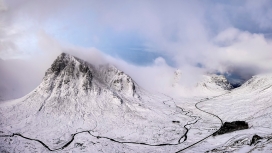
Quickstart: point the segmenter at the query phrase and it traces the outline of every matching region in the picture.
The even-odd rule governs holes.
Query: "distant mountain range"
[[[272,74],[254,76],[240,87],[234,89],[223,75],[206,75],[188,92],[193,92],[197,96],[174,98],[161,93],[152,93],[142,88],[127,74],[112,65],[104,65],[96,66],[66,53],[61,53],[46,72],[41,84],[30,93],[21,98],[2,102],[0,106],[0,152],[49,152],[53,151],[60,152],[178,152],[182,151],[189,152],[216,152],[250,150],[258,152],[258,148],[271,149],[270,136],[272,128],[271,122],[272,110],[272,102],[271,98],[272,88]],[[229,133],[212,137],[213,133],[220,129],[224,122],[238,121],[238,119],[249,123],[249,129]],[[178,88],[178,81],[183,72],[175,71],[174,76],[173,89]],[[3,91],[1,95],[3,100],[5,95]]]

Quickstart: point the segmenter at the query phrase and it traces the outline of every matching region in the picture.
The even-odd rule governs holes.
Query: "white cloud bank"
[[[77,56],[86,60],[97,63],[111,62],[130,75],[141,85],[151,90],[158,89],[164,90],[164,86],[170,82],[173,77],[173,73],[176,68],[182,69],[182,77],[181,84],[190,85],[197,80],[201,74],[210,72],[211,73],[219,72],[236,74],[246,79],[255,74],[272,71],[272,44],[271,39],[267,36],[272,33],[272,5],[270,1],[264,0],[256,2],[250,1],[239,2],[235,1],[222,2],[208,1],[173,1],[169,2],[163,1],[113,1],[109,2],[97,1],[83,1],[79,3],[75,1],[63,0],[56,1],[50,0],[46,1],[38,0],[23,0],[19,2],[16,0],[0,1],[0,58],[7,59],[28,57],[24,60],[26,64],[12,65],[1,65],[5,72],[5,79],[9,73],[13,77],[18,77],[12,80],[20,80],[25,88],[24,93],[35,87],[40,81],[45,71],[57,56],[64,50],[69,50]],[[87,48],[75,47],[59,40],[55,40],[54,35],[50,34],[46,31],[49,26],[56,26],[53,21],[69,21],[72,25],[76,23],[78,29],[83,27],[94,28],[91,24],[86,25],[88,19],[85,15],[89,13],[96,17],[94,21],[101,25],[100,30],[113,29],[116,33],[128,32],[132,31],[146,38],[144,44],[146,50],[156,51],[168,56],[176,64],[175,68],[167,65],[163,58],[157,58],[154,63],[148,66],[135,66],[120,59],[116,59],[103,54],[93,46],[93,48]],[[96,35],[90,35],[90,39],[94,37],[101,42],[104,41]],[[33,75],[32,82],[22,78],[28,78]],[[59,27],[60,30],[66,27]],[[21,80],[17,79],[22,75]],[[32,73],[22,73],[30,71]],[[84,16],[81,20],[80,16]],[[6,70],[13,70],[9,72]]]

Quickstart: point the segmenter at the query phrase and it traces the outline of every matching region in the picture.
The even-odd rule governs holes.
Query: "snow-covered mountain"
[[[173,89],[172,93],[176,93],[176,95],[184,97],[200,96],[201,97],[209,96],[213,96],[217,95],[222,94],[234,88],[231,85],[225,77],[226,76],[214,74],[206,74],[201,76],[195,84],[187,86],[179,82],[182,78],[183,77],[180,70],[176,70],[174,73],[173,81],[172,85]]]
[[[272,146],[271,147],[272,141],[271,142],[272,120],[271,118],[272,114],[272,74],[263,74],[254,76],[240,87],[233,90],[227,94],[217,97],[206,102],[201,104],[200,107],[206,111],[210,113],[216,114],[225,122],[238,121],[246,121],[249,125],[249,129],[235,132],[218,136],[203,145],[208,146],[206,150],[212,152],[271,152]],[[199,147],[198,150],[202,150],[204,148]],[[218,141],[221,141],[221,144],[217,144]]]
[[[85,131],[90,131],[96,135],[108,137],[121,141],[135,142],[152,144],[179,143],[180,139],[186,132],[186,128],[182,127],[189,121],[196,119],[191,117],[175,106],[171,98],[161,94],[157,95],[153,95],[142,89],[132,79],[132,78],[112,65],[101,65],[97,67],[68,54],[62,53],[54,62],[46,72],[42,82],[37,88],[27,95],[22,98],[16,100],[3,103],[0,107],[0,114],[1,118],[0,131],[1,135],[11,135],[15,133],[19,133],[26,137],[39,140],[46,144],[52,149],[57,149],[62,147],[70,141],[75,133]],[[17,152],[13,145],[9,146],[2,141],[0,148],[7,148]],[[46,151],[47,149],[41,146],[35,149],[43,149],[38,151]],[[173,120],[179,122],[179,124],[172,123]],[[116,145],[109,147],[112,149]]]
[[[201,91],[210,91],[214,92],[223,91],[229,90],[233,88],[226,78],[222,75],[211,74],[207,75],[204,75],[202,80],[198,83],[197,82],[196,88]]]
[[[255,76],[240,87],[233,89],[224,76],[214,75],[205,75],[201,81],[187,92],[194,92],[192,97],[180,97],[175,99],[163,94],[151,93],[141,88],[131,77],[112,65],[104,65],[96,66],[66,53],[61,53],[46,72],[41,84],[30,93],[19,99],[2,102],[0,106],[0,152],[95,152],[189,152],[269,152],[272,148],[271,134],[272,128],[272,102],[271,98],[272,88],[272,74],[265,74]],[[212,135],[221,128],[224,122],[245,121],[250,125],[248,129],[240,130],[220,135]],[[179,70],[175,72],[173,89],[179,89],[178,79],[183,76]]]
[[[260,74],[262,75],[258,75],[254,76],[243,84],[239,89],[238,87],[239,91],[244,90],[248,90],[248,92],[252,92],[258,90],[266,90],[270,88],[271,88],[272,82],[272,75],[270,74]]]

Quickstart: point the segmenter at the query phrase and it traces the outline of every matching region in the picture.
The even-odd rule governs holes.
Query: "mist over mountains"
[[[170,86],[173,92],[173,97],[163,93],[151,92],[143,88],[128,75],[113,65],[107,64],[93,65],[77,57],[62,52],[53,62],[46,72],[39,86],[22,98],[1,102],[0,107],[1,120],[0,129],[0,145],[1,151],[48,152],[54,151],[63,152],[70,150],[78,152],[97,152],[101,149],[105,152],[119,151],[130,152],[180,152],[184,151],[195,152],[233,151],[250,150],[257,151],[261,146],[263,150],[269,150],[271,134],[263,130],[265,127],[268,132],[271,127],[270,122],[270,96],[272,87],[271,74],[256,75],[240,87],[234,88],[223,75],[209,74],[202,77],[201,81],[194,86],[185,88],[178,83],[182,73],[177,69],[174,74]],[[227,133],[217,131],[224,129],[226,131],[231,127],[224,127],[232,123],[245,121],[247,128],[230,129]],[[236,141],[244,141],[239,145]]]
[[[0,0],[0,152],[43,152],[85,152],[98,153],[102,152],[161,153],[203,152],[210,153],[233,152],[272,152],[271,120],[272,104],[272,4],[270,0],[219,1],[209,0],[159,1],[155,0],[143,1],[106,1],[83,0],[79,1],[65,0]]]
[[[0,68],[1,68],[1,72],[0,77],[2,81],[1,90],[1,94],[2,100],[8,100],[21,97],[30,92],[38,85],[43,77],[39,71],[42,71],[42,66],[36,67],[32,65],[26,61],[18,59],[12,60],[2,60]],[[169,69],[166,71],[158,69],[158,71],[162,71],[159,73],[169,73],[165,75],[167,81],[163,81],[166,79],[159,80],[162,78],[158,76],[158,79],[155,81],[160,81],[162,84],[156,86],[158,87],[163,87],[172,88],[171,85],[173,81],[179,86],[183,86],[186,88],[194,88],[200,82],[205,78],[197,75],[195,79],[193,79],[191,83],[181,84],[184,82],[181,82],[187,74],[182,72],[180,70],[180,75],[177,79],[174,69]],[[157,74],[149,76],[151,78],[145,78],[150,82],[147,86],[153,86],[155,82],[149,80],[155,78]],[[139,72],[135,74],[131,73],[134,77],[139,78],[136,76],[140,73],[145,73],[147,70],[138,70]],[[244,81],[244,80],[237,82],[233,81],[232,85],[240,86]],[[142,83],[140,81],[141,85],[142,85],[148,89],[150,89]],[[117,63],[117,65],[124,64],[122,63]],[[154,91],[154,87],[150,90]],[[100,62],[105,64],[107,62]],[[163,90],[156,90],[159,91],[165,91]],[[37,75],[41,75],[38,78]],[[127,69],[131,67],[125,68]],[[229,78],[230,80],[233,78]],[[117,62],[112,62],[115,63]],[[209,75],[211,74],[206,74]]]

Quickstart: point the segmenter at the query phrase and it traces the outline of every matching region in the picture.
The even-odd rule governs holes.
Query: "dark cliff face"
[[[56,90],[61,90],[62,88],[66,88],[69,86],[74,86],[74,88],[79,88],[76,90],[82,90],[86,91],[92,87],[92,83],[94,72],[94,67],[90,64],[86,62],[71,55],[65,53],[61,53],[52,64],[50,68],[46,71],[44,78],[44,87],[49,91],[53,90],[53,88],[57,87],[58,89]]]
[[[64,53],[61,54],[61,55],[57,57],[57,58],[53,63],[53,65],[52,63],[50,70],[51,68],[52,72],[57,73],[57,74],[64,69],[67,65],[69,61],[67,60],[65,60],[65,56],[68,56]]]
[[[106,87],[107,87],[116,93],[124,94],[134,96],[136,95],[136,89],[137,87],[132,78],[112,65],[106,64],[108,65],[103,65],[96,67],[90,64],[89,63],[71,55],[65,53],[61,53],[52,64],[50,68],[46,71],[44,79],[47,83],[46,82],[46,86],[51,86],[47,88],[50,92],[56,85],[60,90],[64,85],[69,86],[73,85],[79,87],[75,84],[80,84],[81,88],[77,90],[82,90],[86,91],[97,88],[93,86],[95,82],[99,84],[98,86],[102,85],[104,89]],[[97,87],[98,88],[103,88],[101,87]]]
[[[233,87],[224,76],[213,76],[212,79],[215,83],[216,84],[226,90],[234,89],[233,88]]]
[[[87,78],[92,78],[92,72],[93,66],[92,66],[86,62],[79,59],[75,57],[65,53],[61,53],[57,58],[52,64],[50,68],[47,71],[45,75],[52,74],[59,75],[63,70],[64,72],[64,74],[70,76],[74,76],[74,75],[78,76],[79,74],[80,73],[85,76],[86,74]],[[78,67],[75,65],[79,65]]]

